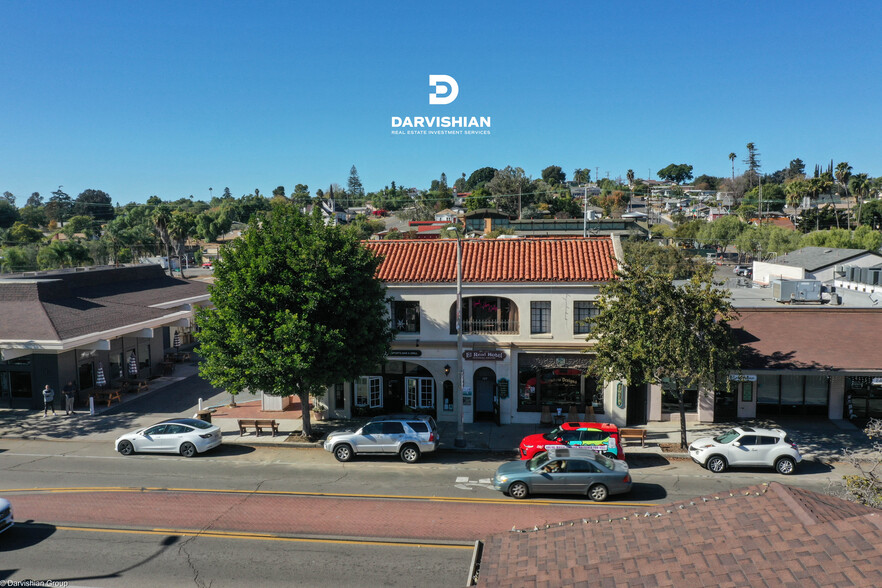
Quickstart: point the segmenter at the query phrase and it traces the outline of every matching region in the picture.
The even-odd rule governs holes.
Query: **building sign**
[[[616,386],[616,404],[618,408],[623,409],[625,406],[624,385],[619,381]]]
[[[749,382],[753,382],[757,381],[757,375],[730,374],[730,380],[734,381]]]
[[[498,394],[501,399],[505,399],[509,397],[509,380],[505,378],[500,378],[497,383]]]
[[[882,377],[873,377],[871,383],[872,385],[877,386],[882,386]]]
[[[505,359],[506,356],[504,351],[498,350],[475,350],[473,351],[465,351],[463,354],[464,359],[469,360],[481,361],[482,360],[491,360],[493,361]]]
[[[409,357],[417,357],[421,356],[421,350],[393,350],[390,352],[390,356]]]

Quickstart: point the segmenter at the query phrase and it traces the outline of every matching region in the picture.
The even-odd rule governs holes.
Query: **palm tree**
[[[168,267],[169,275],[173,276],[171,260],[169,252],[169,243],[170,239],[168,229],[171,218],[171,211],[167,205],[159,204],[153,212],[152,217],[154,227],[165,247],[166,257]]]
[[[731,151],[728,157],[731,163],[732,169],[732,177],[733,183],[735,178],[734,171],[734,161],[737,157],[735,153]]]
[[[845,199],[848,200],[848,182],[851,176],[852,167],[846,162],[841,162],[836,166],[835,175],[836,179],[845,192]],[[851,216],[848,210],[846,211],[847,227],[850,232],[851,226],[850,220]]]
[[[797,209],[801,206],[802,200],[804,196],[809,190],[809,183],[805,180],[793,180],[784,186],[784,190],[786,195],[786,204],[793,209],[793,217],[795,218]]]
[[[574,181],[579,184],[590,183],[590,169],[584,168],[577,168],[574,172],[573,177]]]
[[[186,242],[193,233],[195,228],[195,218],[193,214],[179,210],[175,210],[171,215],[167,227],[169,238],[173,243],[180,262],[181,277],[184,277],[184,260],[186,253]]]
[[[873,188],[873,182],[866,173],[860,173],[851,177],[850,184],[852,193],[857,200],[858,211],[856,219],[856,227],[861,225],[862,206],[864,199],[868,197]]]
[[[628,182],[629,188],[633,190],[634,181],[635,177],[634,171],[632,169],[628,169],[626,173],[627,180]]]

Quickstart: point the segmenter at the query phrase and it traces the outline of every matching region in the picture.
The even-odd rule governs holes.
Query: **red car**
[[[529,460],[541,451],[545,451],[548,446],[560,445],[589,447],[609,457],[624,460],[625,456],[620,440],[619,431],[617,425],[604,423],[566,422],[548,433],[531,435],[524,438],[521,442],[519,447],[520,459]]]

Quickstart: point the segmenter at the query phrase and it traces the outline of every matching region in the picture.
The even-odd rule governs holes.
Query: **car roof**
[[[558,459],[581,458],[597,461],[597,457],[598,453],[594,450],[588,447],[570,446],[554,446],[550,447],[546,447],[546,451],[549,459]]]
[[[199,419],[189,418],[174,418],[170,419],[164,420],[156,424],[172,424],[170,423],[179,424],[183,424],[187,425],[194,426],[194,422],[199,423],[207,423],[207,421],[203,421]]]
[[[739,426],[740,427],[734,427],[734,430],[742,434],[747,433],[770,435],[777,436],[781,437],[787,434],[781,429],[775,429],[763,428],[744,426],[743,427]]]
[[[560,427],[565,430],[595,429],[607,432],[618,432],[618,428],[617,425],[608,423],[586,422],[565,422],[560,425]]]

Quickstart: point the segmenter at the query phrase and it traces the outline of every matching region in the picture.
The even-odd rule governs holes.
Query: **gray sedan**
[[[497,470],[493,482],[494,488],[517,499],[527,498],[531,494],[553,494],[562,493],[586,495],[594,501],[605,501],[609,495],[626,493],[630,491],[632,483],[627,464],[623,461],[610,459],[589,449],[568,447],[562,448],[551,447],[547,452],[540,452],[531,459],[526,461],[518,460],[501,465]]]

